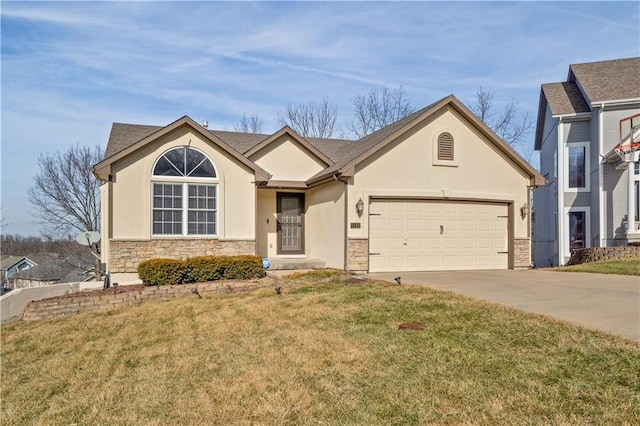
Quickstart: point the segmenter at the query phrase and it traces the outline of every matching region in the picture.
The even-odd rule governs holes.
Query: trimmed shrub
[[[225,279],[251,279],[263,277],[266,273],[262,267],[262,258],[256,256],[240,255],[238,256],[205,256],[192,258],[185,261],[170,259],[153,259],[141,262],[138,268],[138,274],[141,280],[147,285],[172,285],[193,282],[204,282]]]
[[[236,256],[225,256],[221,257],[224,267],[224,273],[223,275],[225,279],[250,279],[264,277],[265,272],[262,266],[262,258],[257,256],[241,255]]]
[[[184,261],[173,259],[152,259],[141,262],[138,267],[138,275],[145,285],[171,285],[182,284],[184,280],[187,271],[185,263]]]
[[[187,259],[185,263],[187,271],[185,279],[186,282],[202,282],[218,280],[224,278],[225,263],[220,256],[204,256]]]

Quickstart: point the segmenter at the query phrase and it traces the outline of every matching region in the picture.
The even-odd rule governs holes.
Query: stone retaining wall
[[[572,251],[572,255],[567,265],[573,265],[592,262],[610,260],[617,260],[635,257],[640,257],[640,246],[617,246],[615,247],[600,247],[579,249]]]
[[[272,284],[271,280],[265,278],[257,281],[221,281],[204,283],[168,286],[149,286],[140,291],[126,291],[122,287],[116,290],[110,289],[90,294],[76,294],[71,297],[54,298],[28,302],[23,315],[23,321],[48,320],[76,315],[81,313],[105,311],[120,307],[129,306],[149,300],[164,298],[193,297],[198,298],[191,290],[197,287],[199,294],[214,293],[222,294],[245,291],[266,286]]]
[[[135,273],[140,262],[155,258],[185,259],[198,256],[221,255],[255,255],[255,240],[232,240],[224,241],[216,239],[179,239],[123,240],[114,239],[109,242],[110,247],[109,268],[110,273]]]

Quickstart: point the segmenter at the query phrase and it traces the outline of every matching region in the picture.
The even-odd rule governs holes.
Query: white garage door
[[[506,204],[497,204],[473,202],[414,201],[404,200],[400,201],[374,200],[370,206],[369,270],[372,272],[417,271],[441,270],[504,269],[508,268],[508,212]]]

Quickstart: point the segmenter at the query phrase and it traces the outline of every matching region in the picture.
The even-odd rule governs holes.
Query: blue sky
[[[210,129],[232,130],[243,114],[257,114],[264,122],[263,131],[276,131],[276,114],[289,104],[327,97],[337,105],[339,125],[351,118],[353,97],[383,85],[404,87],[417,107],[423,107],[451,93],[470,105],[479,86],[493,89],[497,106],[514,98],[535,118],[541,83],[565,80],[569,64],[637,56],[640,52],[640,2],[172,2],[1,2],[1,200],[5,234],[39,235],[41,229],[32,216],[26,193],[38,171],[37,155],[63,150],[75,143],[106,146],[112,122],[165,125],[186,114],[198,122],[208,120]]]

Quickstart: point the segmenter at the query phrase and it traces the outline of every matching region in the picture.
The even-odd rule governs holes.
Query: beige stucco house
[[[135,272],[140,260],[159,257],[183,258],[215,254],[249,254],[272,258],[308,258],[321,260],[326,267],[357,271],[407,271],[469,269],[498,269],[530,266],[530,225],[529,204],[531,188],[544,184],[544,178],[451,95],[357,141],[304,138],[287,126],[270,135],[209,130],[186,116],[164,127],[114,124],[103,161],[94,166],[94,174],[102,181],[102,254],[111,274]]]

